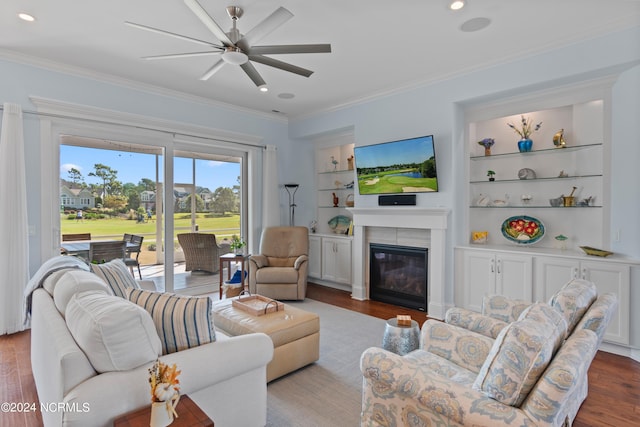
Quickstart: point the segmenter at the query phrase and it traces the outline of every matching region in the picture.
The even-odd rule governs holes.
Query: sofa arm
[[[483,335],[452,325],[431,319],[424,323],[421,331],[420,346],[422,349],[452,362],[459,366],[477,374],[479,372],[493,345],[494,340]]]
[[[457,307],[453,307],[446,312],[445,317],[445,322],[449,324],[463,328],[483,335],[495,339],[499,333],[507,324],[506,322],[466,309]]]
[[[516,321],[522,312],[533,303],[523,300],[513,299],[500,295],[489,295],[483,297],[482,308],[482,314],[509,323]]]
[[[504,425],[515,426],[535,425],[523,412],[517,408],[502,404],[465,385],[458,384],[421,366],[408,358],[400,356],[379,348],[369,348],[361,355],[360,366],[364,379],[361,418],[361,426],[400,425],[416,424],[425,425],[463,425],[486,426]]]
[[[226,384],[227,393],[236,393],[235,400],[243,403],[244,393],[241,387],[228,387],[233,378],[244,376],[253,371],[262,377],[266,388],[266,365],[271,361],[273,354],[273,342],[266,334],[254,333],[221,340],[160,357],[163,362],[170,365],[175,363],[181,372],[178,378],[181,394],[194,393],[219,383]],[[86,407],[86,411],[74,411],[65,413],[65,419],[63,424],[71,426],[103,426],[110,425],[116,416],[150,404],[150,390],[148,380],[148,370],[154,362],[150,362],[132,370],[105,373],[92,377],[69,392],[65,398],[65,402],[76,405],[81,409]],[[211,399],[220,398],[212,393]],[[253,401],[246,404],[252,405]]]
[[[308,261],[308,256],[306,255],[302,255],[298,257],[297,258],[294,263],[294,268],[297,270],[299,270],[301,265],[305,262]]]

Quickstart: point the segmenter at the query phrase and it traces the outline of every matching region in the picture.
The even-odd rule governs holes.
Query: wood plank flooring
[[[640,426],[640,364],[631,359],[599,351],[589,370],[589,394],[582,406],[573,427],[614,426],[619,427]],[[0,402],[25,402],[39,404],[31,370],[30,357],[30,331],[15,334],[0,336]],[[360,301],[352,299],[349,293],[313,284],[309,284],[307,297],[309,298],[384,319],[392,318],[399,314],[409,314],[421,324],[427,319],[425,313],[375,301]],[[29,412],[0,413],[0,427],[33,427],[43,425],[39,411]]]

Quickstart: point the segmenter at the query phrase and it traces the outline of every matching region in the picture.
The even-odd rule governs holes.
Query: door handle
[[[495,260],[491,260],[490,265],[490,269],[491,273],[494,273],[495,271]]]
[[[497,273],[500,274],[501,274],[501,260],[497,260]]]

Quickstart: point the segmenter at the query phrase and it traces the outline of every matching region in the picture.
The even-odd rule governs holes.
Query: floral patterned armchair
[[[552,298],[550,304],[538,303],[514,309],[519,303],[499,304],[505,311],[518,313],[515,321],[508,317],[503,320],[492,318],[504,325],[480,317],[466,318],[467,324],[479,327],[485,334],[472,331],[466,328],[429,319],[423,326],[421,337],[421,348],[404,356],[399,356],[379,348],[366,349],[361,358],[361,370],[364,376],[361,426],[452,425],[496,426],[570,426],[587,394],[587,372],[610,319],[617,306],[615,294],[605,294],[593,301],[596,295],[580,300],[582,295],[575,283],[565,288],[564,298]],[[489,332],[493,328],[498,330],[494,339]]]

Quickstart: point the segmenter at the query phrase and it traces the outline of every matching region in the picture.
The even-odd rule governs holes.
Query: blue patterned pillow
[[[126,299],[125,294],[127,288],[140,289],[140,285],[136,282],[128,268],[121,259],[115,259],[103,264],[91,264],[91,271],[105,281],[109,286],[115,295]]]
[[[126,292],[126,298],[142,307],[150,313],[161,341],[163,349],[163,354],[168,354],[216,341],[215,329],[211,312],[211,301],[209,297],[182,296],[180,295],[128,288]]]

